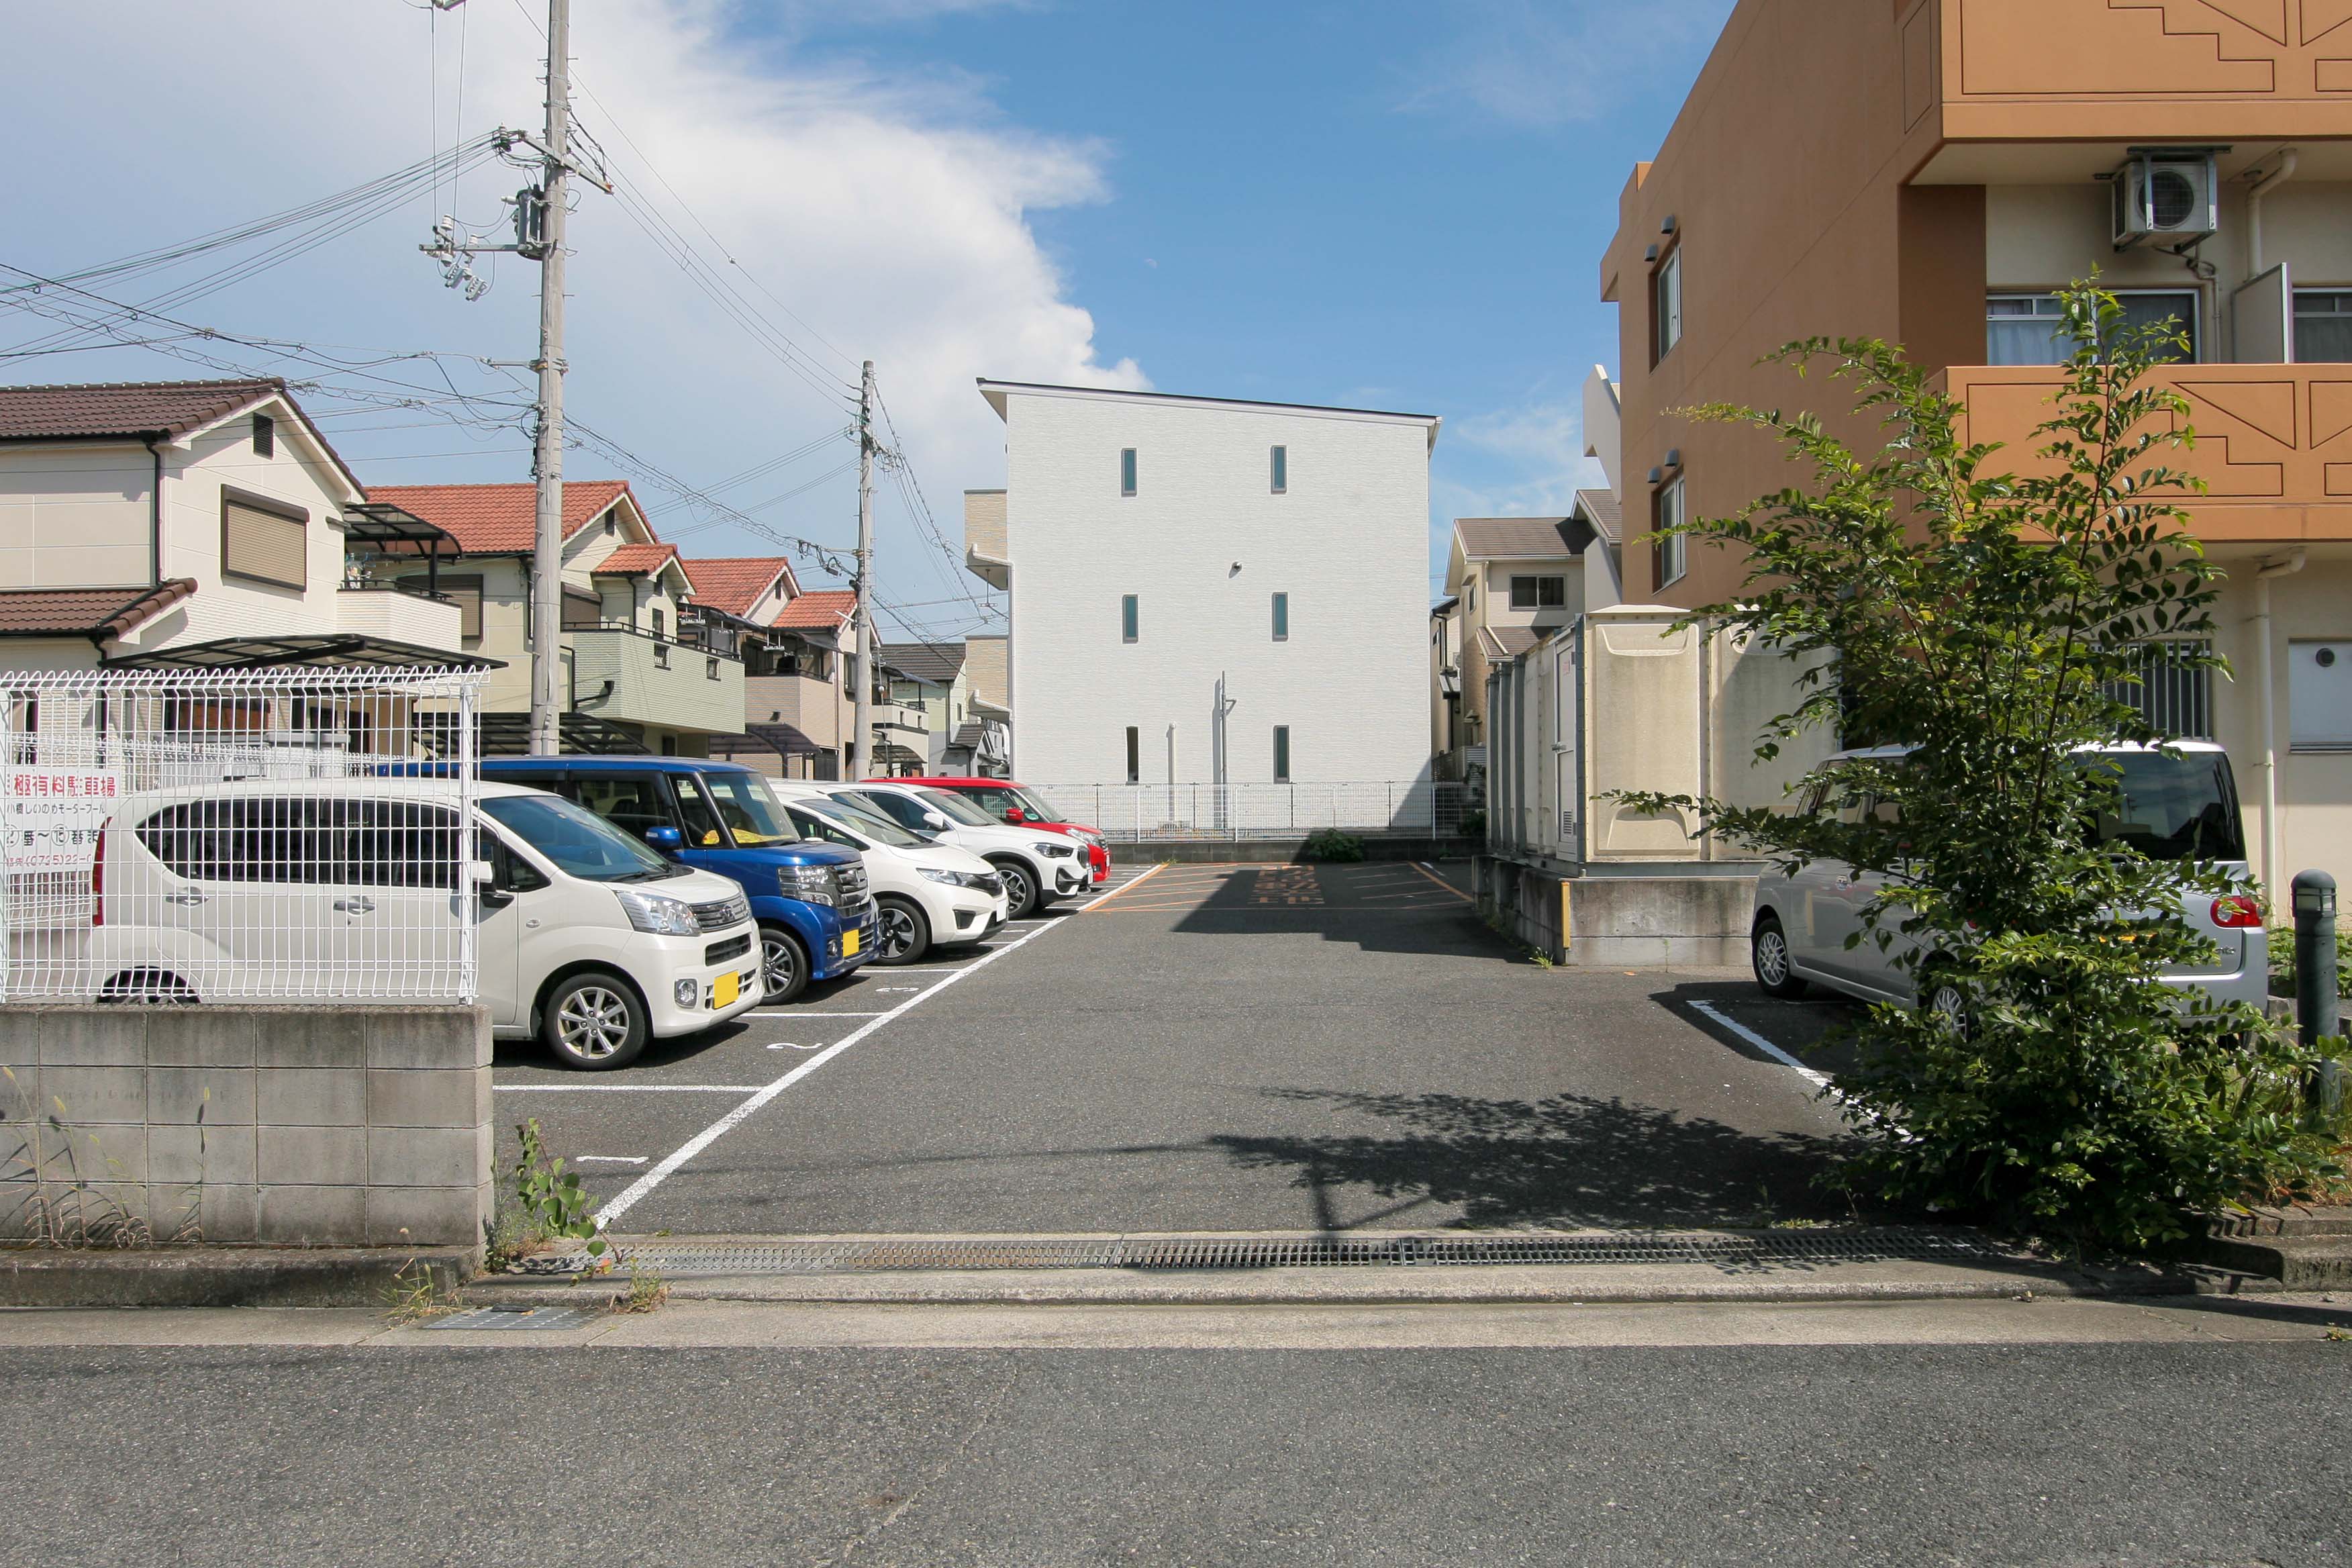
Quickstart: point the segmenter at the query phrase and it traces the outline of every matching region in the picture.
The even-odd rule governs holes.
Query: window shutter
[[[297,589],[306,586],[307,520],[246,502],[223,493],[223,537],[222,569],[226,574]]]

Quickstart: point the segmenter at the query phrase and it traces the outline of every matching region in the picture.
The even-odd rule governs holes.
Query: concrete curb
[[[385,1307],[397,1287],[394,1276],[420,1266],[432,1273],[438,1291],[457,1290],[478,1273],[482,1255],[477,1248],[244,1248],[212,1247],[122,1250],[16,1248],[0,1251],[0,1308]]]

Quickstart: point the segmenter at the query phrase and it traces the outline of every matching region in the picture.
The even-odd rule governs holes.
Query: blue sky
[[[1122,4],[1097,0],[581,0],[574,28],[585,118],[638,200],[685,236],[832,383],[875,357],[921,499],[885,487],[881,582],[903,621],[940,636],[989,623],[918,518],[957,534],[957,491],[1002,481],[1001,432],[970,387],[973,374],[1091,381],[1199,394],[1396,407],[1446,416],[1433,470],[1433,542],[1452,514],[1561,509],[1584,470],[1575,412],[1585,371],[1615,361],[1615,310],[1596,300],[1597,261],[1632,163],[1653,153],[1730,8],[1730,0]],[[534,0],[478,0],[442,16],[404,0],[260,0],[226,10],[131,0],[20,17],[18,57],[52,61],[1,113],[30,159],[1,260],[51,276],[356,184],[491,122],[536,122]],[[587,194],[574,220],[572,407],[690,493],[826,435],[839,410],[689,285],[618,199]],[[255,336],[487,359],[528,357],[535,282],[510,264],[478,306],[441,289],[415,249],[446,190],[300,258],[182,308],[178,318]],[[366,480],[523,479],[519,435],[432,406],[398,416],[323,389],[310,399]],[[720,498],[780,534],[840,546],[854,530],[854,484],[824,448]],[[693,555],[773,550],[727,511],[640,481],[660,525]],[[142,348],[110,348],[7,364],[20,381],[218,374]],[[487,227],[517,176],[493,169],[460,188],[455,209]],[[454,356],[434,369],[464,387],[510,387],[512,376]],[[226,69],[284,84],[258,104],[206,87]],[[607,452],[572,456],[573,474],[618,472]],[[309,373],[239,348],[238,365]]]

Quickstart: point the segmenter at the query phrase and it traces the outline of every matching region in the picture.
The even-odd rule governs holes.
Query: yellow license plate
[[[860,950],[862,932],[858,928],[849,928],[844,932],[842,951],[845,957],[856,955]]]
[[[714,1007],[724,1008],[735,1003],[740,994],[740,982],[737,973],[730,973],[719,976],[714,983]]]

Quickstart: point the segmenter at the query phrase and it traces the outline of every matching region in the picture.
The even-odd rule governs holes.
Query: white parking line
[[[594,1218],[600,1227],[608,1227],[699,1152],[782,1094],[787,1089],[938,991],[944,990],[1045,933],[1043,929],[1033,931],[991,952],[851,1032],[839,1042],[816,1054],[767,1085],[751,1092],[749,1098],[672,1152],[605,1205]],[[1088,909],[1112,895],[1108,891],[1080,908]],[[1147,880],[1153,872],[1146,871],[1134,881]]]
[[[571,1156],[575,1163],[608,1163],[626,1164],[634,1166],[646,1164],[648,1157],[641,1156],[615,1156],[583,1154]]]
[[[794,1010],[789,1013],[781,1013],[767,1016],[777,1019],[833,1017],[839,1018],[869,1018],[885,1016],[880,1012],[844,1012],[840,1011],[814,1012]]]
[[[606,1084],[551,1084],[523,1083],[493,1085],[497,1092],[629,1092],[756,1093],[759,1086],[684,1084],[654,1084],[624,1082]]]
[[[1798,1058],[1756,1031],[1725,1015],[1706,1001],[1694,999],[1688,1004],[1694,1010],[1802,1076],[1819,1087],[1827,1088],[1831,1081],[1829,1075],[1807,1067]]]

